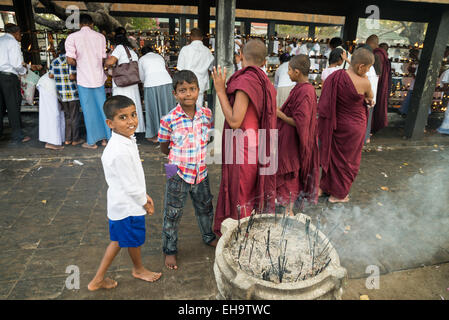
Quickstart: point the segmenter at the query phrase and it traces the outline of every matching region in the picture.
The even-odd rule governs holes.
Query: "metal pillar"
[[[176,26],[176,19],[174,17],[170,17],[169,20],[169,35],[173,35],[175,34]]]
[[[216,25],[217,29],[216,44],[216,65],[227,68],[227,76],[230,77],[234,70],[233,64],[234,52],[234,36],[235,18],[236,0],[216,0]],[[221,154],[222,146],[222,136],[224,124],[224,116],[217,96],[215,100],[216,101],[214,117],[215,128],[214,147],[214,155]]]
[[[427,121],[429,108],[431,105],[435,88],[445,49],[449,39],[449,9],[436,15],[428,25],[423,49],[421,54],[419,67],[415,82],[410,105],[406,121],[405,134],[407,138],[415,139],[421,139],[424,135],[424,131]]]
[[[316,25],[312,24],[310,26],[309,24],[308,31],[308,37],[314,39],[315,37]]]
[[[349,42],[352,44],[353,41],[356,40],[357,35],[358,23],[359,19],[358,15],[354,13],[354,14],[347,15],[345,18],[345,23],[343,27],[343,41],[345,42]]]
[[[31,0],[13,0],[14,12],[15,10],[17,23],[21,30],[22,34],[22,39],[21,43],[24,54],[24,61],[27,63],[31,62],[33,64],[41,64],[40,53],[38,52],[39,48],[37,39],[37,35],[32,32],[36,30],[35,25],[34,16],[33,14]],[[29,48],[31,52],[28,51]]]
[[[244,34],[246,35],[250,35],[251,33],[251,21],[249,20],[245,20],[244,23]]]
[[[268,53],[269,55],[273,52],[274,40],[273,38],[275,33],[275,23],[270,21],[268,24],[267,34],[268,42]]]
[[[182,16],[179,19],[179,31],[180,41],[179,43],[181,48],[186,45],[186,18]]]
[[[208,0],[199,0],[198,11],[198,25],[199,29],[203,32],[204,36],[203,42],[205,46],[209,47],[209,39],[207,35],[208,33],[209,35],[210,23],[210,1]]]

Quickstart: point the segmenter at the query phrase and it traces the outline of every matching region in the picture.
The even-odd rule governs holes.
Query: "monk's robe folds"
[[[226,90],[230,103],[234,104],[236,92],[240,90],[246,93],[250,100],[244,120],[239,129],[233,131],[242,130],[243,134],[247,133],[248,138],[243,145],[237,145],[235,136],[227,140],[227,135],[223,131],[222,142],[222,176],[214,223],[214,232],[219,235],[222,221],[229,217],[238,219],[237,204],[242,207],[240,218],[250,215],[253,208],[258,209],[262,207],[266,210],[274,208],[276,181],[276,174],[267,175],[261,174],[261,169],[268,168],[273,164],[268,163],[264,164],[259,161],[259,129],[266,129],[265,137],[262,136],[265,146],[261,149],[266,151],[267,159],[271,152],[276,152],[277,144],[271,149],[270,130],[276,130],[276,90],[266,75],[260,68],[249,66],[234,73],[228,81]],[[243,153],[243,163],[238,163],[237,156]],[[225,120],[224,131],[232,130]]]
[[[374,133],[387,126],[388,124],[387,112],[388,110],[388,102],[392,80],[391,75],[391,64],[389,60],[386,52],[381,48],[373,49],[373,53],[379,58],[382,71],[379,77],[376,99],[376,104],[373,110],[373,115],[371,128],[371,132]]]
[[[319,175],[319,157],[317,123],[317,99],[314,87],[309,83],[298,83],[291,91],[281,110],[286,115],[294,119],[296,127],[291,126],[281,119],[277,120],[279,132],[279,166],[276,179],[277,186],[276,191],[278,201],[284,206],[290,201],[294,202],[297,198],[300,195],[313,203],[317,202],[318,195]]]
[[[324,83],[318,105],[318,110],[319,118],[318,122],[320,147],[320,161],[322,169],[322,174],[320,186],[323,191],[337,198],[342,199],[348,195],[350,188],[358,173],[361,159],[361,155],[367,124],[368,109],[364,104],[364,95],[358,93],[351,79],[345,70],[340,70],[333,73]]]

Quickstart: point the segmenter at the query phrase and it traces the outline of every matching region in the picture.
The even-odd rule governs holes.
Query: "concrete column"
[[[179,43],[181,48],[186,45],[186,18],[183,16],[182,15],[179,19],[179,26],[180,30],[179,31],[180,41]]]
[[[169,20],[169,35],[174,35],[175,33],[176,25],[176,21],[174,17],[170,17]]]
[[[310,26],[309,24],[308,33],[308,37],[314,39],[315,37],[316,25],[312,24]]]
[[[250,35],[251,33],[251,21],[249,20],[245,20],[244,23],[244,28],[245,32],[244,30],[245,35]]]
[[[205,46],[209,47],[209,39],[207,36],[208,32],[209,34],[210,24],[210,1],[208,0],[199,0],[198,11],[198,25],[199,29],[203,32],[204,36],[203,42]]]
[[[270,55],[273,51],[274,42],[273,38],[275,33],[275,23],[270,21],[268,24],[267,34],[268,42],[268,55]]]
[[[347,15],[345,18],[345,23],[343,27],[343,41],[345,42],[349,41],[351,43],[355,40],[356,40],[357,35],[358,23],[359,19],[358,15],[354,13],[354,14]]]
[[[216,25],[217,29],[216,44],[216,65],[227,68],[227,76],[230,77],[234,70],[233,64],[234,50],[234,36],[235,18],[236,0],[216,0]],[[214,124],[215,124],[214,151],[214,155],[218,155],[221,154],[222,142],[222,136],[224,124],[224,116],[217,96],[216,98]]]
[[[428,25],[423,49],[421,54],[417,76],[416,77],[410,105],[406,121],[405,131],[406,137],[413,139],[413,140],[420,139],[424,136],[424,131],[427,121],[429,109],[431,105],[435,88],[445,49],[449,39],[449,9],[436,15]]]
[[[189,33],[194,27],[194,19],[189,19]]]
[[[23,56],[26,63],[39,64],[41,63],[40,54],[39,52],[28,52],[28,48],[31,44],[31,50],[39,50],[39,48],[36,34],[31,32],[36,30],[35,25],[34,17],[32,9],[31,0],[13,0],[13,4],[16,15],[17,24],[20,28],[23,35],[21,43],[23,52],[24,52]]]

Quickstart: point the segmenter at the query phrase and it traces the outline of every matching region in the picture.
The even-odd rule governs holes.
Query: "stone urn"
[[[272,300],[312,300],[317,299],[340,300],[343,292],[342,286],[347,273],[345,268],[341,267],[337,252],[328,239],[316,226],[310,223],[310,218],[302,213],[292,217],[282,217],[278,214],[255,214],[239,221],[229,218],[223,221],[221,229],[222,236],[218,242],[215,253],[214,273],[219,293],[217,299]],[[249,260],[254,269],[261,268],[262,261],[256,257],[252,247],[256,237],[262,238],[260,227],[271,229],[273,225],[280,225],[283,234],[289,234],[290,239],[288,244],[291,248],[290,253],[286,248],[282,257],[277,258],[273,252],[270,267],[273,266],[273,278],[278,279],[274,271],[284,270],[291,275],[290,281],[285,279],[281,282],[260,278],[258,270],[249,272],[241,264]],[[296,247],[300,241],[307,247],[311,243],[305,235],[304,228],[312,235],[322,247],[326,244],[326,257],[328,261],[326,265],[321,266],[321,270],[314,271],[317,267],[312,266],[311,272],[302,276],[300,271],[293,265],[282,270],[281,259],[294,261],[296,253],[301,250]],[[248,237],[248,222],[255,233],[251,236],[250,230],[249,241],[244,237]],[[278,239],[274,238],[274,226],[271,231],[273,240],[267,242],[279,243]],[[307,255],[296,259],[307,261],[312,260]],[[265,246],[265,242],[260,242],[259,247]],[[246,251],[246,256],[242,258],[242,251]],[[265,247],[258,251],[264,254]],[[233,247],[237,246],[241,243],[239,250]],[[280,250],[282,256],[283,244],[282,244]],[[305,252],[312,250],[306,247]],[[265,234],[262,239],[267,240]],[[301,262],[301,269],[305,263]],[[236,237],[238,232],[241,238]],[[236,258],[237,250],[239,259]],[[259,225],[259,231],[255,226]],[[314,252],[320,252],[314,248]],[[287,240],[284,245],[287,247]]]

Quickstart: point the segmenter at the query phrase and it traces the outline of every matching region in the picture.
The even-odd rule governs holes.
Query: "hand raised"
[[[224,66],[223,71],[221,67],[222,66],[218,66],[218,70],[215,66],[213,69],[213,71],[212,75],[216,92],[218,93],[222,93],[226,91],[226,86],[225,88],[226,81],[226,77],[227,71],[225,67]]]

